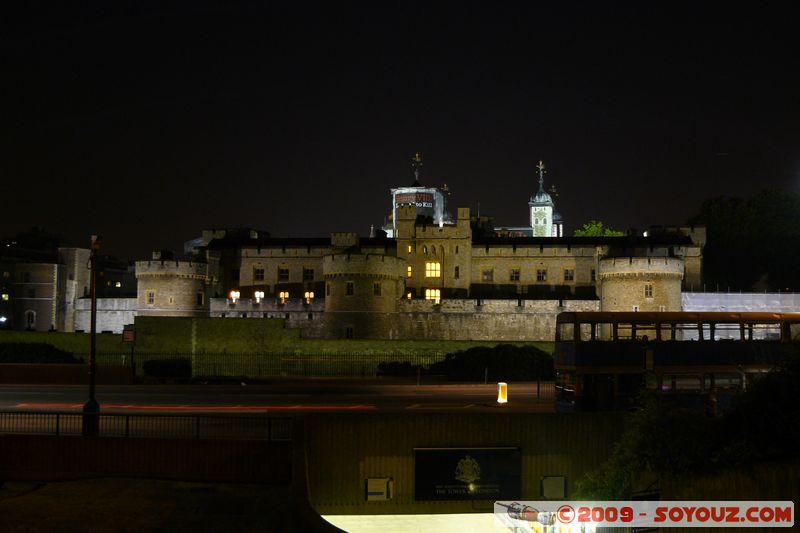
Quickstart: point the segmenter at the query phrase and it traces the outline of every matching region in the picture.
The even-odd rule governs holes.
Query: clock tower
[[[546,172],[543,162],[540,160],[537,166],[539,186],[538,192],[530,198],[529,204],[530,212],[530,222],[532,230],[532,236],[537,237],[549,237],[554,236],[553,218],[554,212],[554,203],[551,196],[545,191],[543,183],[543,177]]]

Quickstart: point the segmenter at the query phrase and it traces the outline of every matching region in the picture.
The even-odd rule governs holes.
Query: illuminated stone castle
[[[256,230],[207,230],[187,248],[188,255],[180,260],[157,252],[149,260],[136,262],[137,298],[103,299],[99,304],[99,330],[119,331],[138,316],[189,317],[208,316],[229,319],[280,319],[307,338],[458,339],[471,340],[552,340],[556,313],[566,310],[673,311],[682,310],[682,290],[702,285],[702,252],[705,241],[705,228],[653,228],[645,234],[616,237],[566,237],[551,194],[544,190],[544,163],[538,165],[539,190],[529,200],[530,228],[492,228],[488,219],[473,216],[468,208],[457,208],[453,217],[447,211],[445,190],[420,185],[421,157],[414,157],[415,181],[411,187],[392,189],[392,212],[384,231],[366,238],[347,232],[318,238],[276,238]],[[88,329],[88,299],[77,299],[74,310],[63,330]]]

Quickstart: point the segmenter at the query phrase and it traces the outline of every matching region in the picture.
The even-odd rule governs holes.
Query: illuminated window
[[[304,297],[306,304],[310,304],[313,299],[314,299],[314,292],[312,291],[307,291],[304,293]]]
[[[646,298],[653,298],[653,288],[652,284],[645,284],[644,289],[644,294]]]
[[[3,293],[2,296],[2,301],[9,301],[9,294],[5,293]]]
[[[151,291],[147,291],[146,295],[147,299],[147,303],[148,305],[152,305],[154,304],[155,296],[155,291],[153,290],[149,290]]]
[[[425,246],[427,245],[423,246],[423,254],[427,254],[428,252],[427,246]]]
[[[236,290],[231,290],[229,294],[230,299],[233,304],[235,304],[240,297],[241,295],[240,291]]]
[[[455,279],[459,279],[460,275],[460,267],[458,266],[456,266],[454,270],[454,277]]]
[[[374,296],[381,296],[382,291],[382,287],[380,282],[375,282],[373,285],[373,292]]]
[[[492,282],[493,280],[493,269],[487,269],[482,271],[482,276],[481,278],[483,282]]]
[[[565,269],[564,272],[564,281],[574,281],[574,269]]]
[[[354,282],[350,281],[346,281],[346,295],[353,295],[354,293]]]
[[[409,300],[413,299],[412,298],[412,292],[409,291],[408,293],[407,291],[406,298]]]
[[[287,291],[280,291],[279,294],[279,300],[281,304],[284,304],[286,299],[290,298],[289,297],[289,292]]]
[[[407,266],[407,278],[411,278],[412,276],[412,268],[409,264],[409,266]]]
[[[120,281],[116,281],[118,282],[115,282],[115,286],[116,288],[120,288],[122,285]]]
[[[426,268],[425,277],[432,278],[439,278],[441,275],[441,264],[438,262],[426,262]]]
[[[537,281],[541,282],[546,281],[547,281],[547,270],[545,269],[537,269]]]
[[[260,303],[262,299],[264,299],[265,294],[264,291],[255,291],[254,293],[254,297],[256,301],[256,303]]]
[[[425,289],[425,299],[434,301],[435,305],[440,303],[440,296],[441,292],[440,289]]]
[[[254,281],[263,281],[265,273],[264,268],[254,268],[253,273],[253,277]]]
[[[516,282],[520,281],[520,269],[510,269],[509,281],[514,282]]]
[[[412,253],[412,247],[410,243],[408,246],[407,244],[407,253]]]
[[[308,268],[303,268],[303,281],[313,281],[314,279],[314,269]]]
[[[278,268],[278,282],[288,282],[289,280],[289,269],[287,268]]]

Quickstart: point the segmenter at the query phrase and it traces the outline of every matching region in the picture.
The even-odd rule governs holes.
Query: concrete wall
[[[116,333],[122,333],[125,325],[133,324],[137,313],[137,298],[97,298],[97,332],[109,331]],[[91,304],[91,298],[81,298],[75,301],[74,330],[90,331]]]

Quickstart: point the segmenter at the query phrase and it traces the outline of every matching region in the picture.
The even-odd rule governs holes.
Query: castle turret
[[[200,316],[208,313],[208,304],[206,296],[206,288],[208,281],[208,266],[204,262],[157,259],[160,255],[154,254],[154,260],[136,262],[136,276],[138,283],[138,316]]]
[[[546,171],[542,160],[540,160],[537,166],[539,179],[539,188],[537,193],[529,199],[530,217],[530,222],[532,230],[533,237],[549,237],[553,236],[553,221],[555,205],[551,196],[544,188],[544,182],[543,177]]]
[[[404,289],[403,276],[405,261],[394,256],[382,254],[350,253],[334,253],[323,257],[323,272],[326,283],[325,306],[325,328],[327,338],[387,338],[391,323],[396,312],[396,303],[402,294]]]

